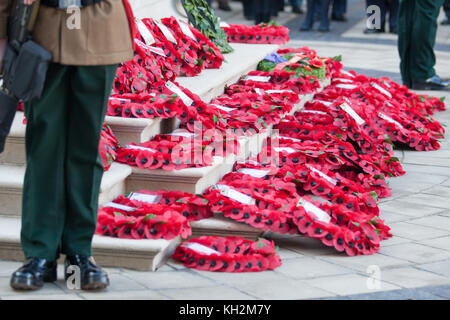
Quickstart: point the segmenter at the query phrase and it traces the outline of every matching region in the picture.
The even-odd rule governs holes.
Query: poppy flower
[[[345,239],[346,234],[342,231],[337,231],[334,235],[333,241],[333,245],[336,250],[340,252],[342,252],[344,251],[346,246]]]

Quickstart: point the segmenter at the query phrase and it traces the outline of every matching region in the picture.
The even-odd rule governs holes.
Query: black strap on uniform
[[[71,6],[82,7],[84,7],[92,5],[104,1],[102,0],[41,0],[41,4],[51,7],[56,8],[67,8]]]

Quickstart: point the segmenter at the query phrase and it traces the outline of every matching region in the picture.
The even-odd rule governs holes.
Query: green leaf
[[[143,219],[143,221],[147,221],[155,218],[157,216],[154,214],[147,214]]]
[[[257,245],[257,249],[260,249],[266,246],[266,244],[264,242],[260,241],[258,241]]]
[[[371,191],[370,193],[373,199],[377,202],[378,202],[378,197],[376,192],[375,191]]]

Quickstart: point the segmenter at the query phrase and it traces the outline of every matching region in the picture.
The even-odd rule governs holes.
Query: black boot
[[[227,11],[232,11],[232,9],[229,4],[227,0],[219,0],[218,3],[219,3],[218,7],[220,10]]]
[[[71,276],[74,274],[73,270],[68,270],[69,266],[79,267],[80,282],[81,288],[83,290],[97,290],[106,288],[109,284],[109,279],[107,274],[100,267],[96,265],[94,260],[92,257],[77,255],[73,256],[67,256],[65,263],[65,277],[66,281]]]
[[[424,82],[414,82],[411,87],[411,89],[418,90],[439,90],[450,91],[450,82],[448,81],[443,80],[438,76],[436,75],[431,78],[427,80]]]
[[[304,12],[300,6],[296,5],[292,7],[292,12],[298,14],[303,14]]]
[[[34,257],[27,260],[23,266],[13,273],[10,282],[11,287],[16,290],[34,290],[42,288],[45,282],[53,282],[57,280],[57,263],[54,261],[47,261],[49,260]]]
[[[366,28],[363,32],[365,34],[375,34],[384,33],[385,31],[384,27],[380,29],[373,28],[373,29]]]

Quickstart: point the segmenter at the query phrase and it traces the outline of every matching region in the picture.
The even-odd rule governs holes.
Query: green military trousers
[[[99,192],[103,170],[99,152],[99,140],[115,73],[117,66],[67,66],[51,63],[43,93],[40,99],[25,104],[24,108],[27,121],[26,136],[26,153],[27,167],[24,181],[22,219],[21,243],[26,258],[36,257],[54,260],[59,257],[60,253],[72,255],[92,255],[91,248],[92,237],[95,232]]]
[[[398,21],[398,45],[401,62],[400,68],[403,82],[406,86],[411,87],[412,83],[420,82],[424,82],[435,75],[434,67],[436,62],[434,51],[437,27],[437,20],[440,9],[445,0],[400,0],[399,16]]]

